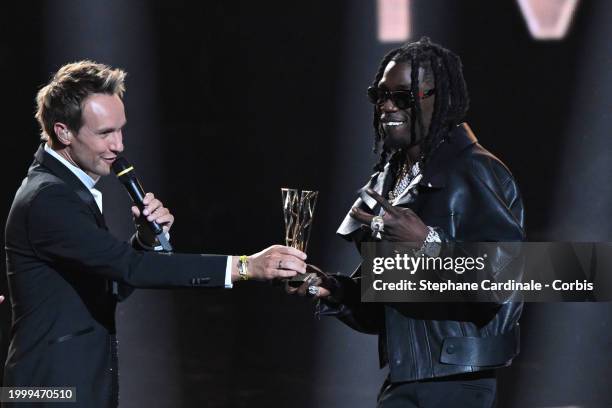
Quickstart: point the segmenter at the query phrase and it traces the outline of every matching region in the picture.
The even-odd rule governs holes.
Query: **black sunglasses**
[[[396,107],[403,110],[414,107],[415,103],[415,97],[411,90],[404,90],[392,91],[384,90],[370,85],[367,90],[368,98],[371,103],[379,106],[389,99],[391,100]],[[435,93],[435,88],[424,91],[419,91],[419,99],[425,99]]]

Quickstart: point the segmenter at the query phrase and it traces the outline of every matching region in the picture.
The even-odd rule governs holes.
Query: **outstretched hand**
[[[278,278],[289,278],[306,272],[306,263],[305,265],[306,254],[303,252],[291,247],[279,245],[274,245],[248,257],[248,271],[250,279],[263,280],[270,280]],[[236,260],[232,277],[234,281],[239,278]]]

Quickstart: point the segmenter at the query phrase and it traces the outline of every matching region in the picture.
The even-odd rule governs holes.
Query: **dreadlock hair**
[[[411,123],[411,131],[414,135],[417,125],[423,137],[420,142],[422,155],[422,165],[426,164],[434,150],[447,136],[451,128],[461,122],[469,108],[469,98],[465,81],[463,76],[461,60],[457,55],[437,44],[433,43],[426,37],[422,37],[419,41],[405,44],[399,48],[390,51],[382,60],[375,77],[372,86],[377,87],[390,61],[410,63],[411,67],[411,90],[414,95],[419,95],[419,67],[432,71],[436,90],[434,108],[429,129],[424,129],[421,107],[420,98],[416,96]],[[384,144],[378,162],[374,169],[381,172],[388,160],[395,171],[401,166],[402,154],[395,154],[389,159],[393,152]],[[373,125],[375,133],[374,152],[378,154],[378,148],[383,139],[383,130],[379,119],[378,106],[374,105]]]

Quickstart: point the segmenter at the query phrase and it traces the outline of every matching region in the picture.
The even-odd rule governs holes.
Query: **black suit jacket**
[[[41,147],[35,154],[35,160],[15,197],[6,225],[7,272],[13,313],[10,348],[5,366],[4,386],[76,386],[77,405],[69,402],[67,406],[108,407],[117,406],[117,371],[115,329],[115,310],[117,299],[112,292],[112,282],[141,288],[224,287],[227,256],[191,254],[164,254],[137,250],[110,234],[91,193],[75,175]]]

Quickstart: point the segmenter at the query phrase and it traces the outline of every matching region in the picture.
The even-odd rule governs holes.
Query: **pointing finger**
[[[384,208],[386,212],[390,213],[394,213],[395,212],[395,208],[383,197],[372,189],[367,189],[366,192],[369,195],[376,201]]]
[[[374,216],[370,214],[360,209],[361,208],[353,207],[350,213],[350,216],[365,225],[368,226],[370,225],[373,217]]]

